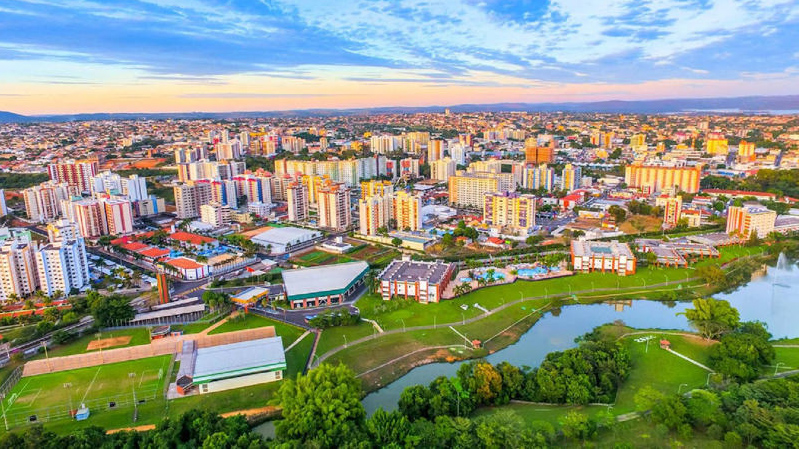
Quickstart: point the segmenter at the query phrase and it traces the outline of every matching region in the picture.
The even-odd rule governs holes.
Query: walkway
[[[309,334],[312,332],[308,330],[307,330],[301,335],[284,350],[284,353],[286,353],[290,350],[301,341]]]
[[[230,315],[220,320],[198,333],[198,335],[204,336],[209,334],[210,332],[219,327],[238,314],[238,311],[233,311]]]
[[[684,355],[670,349],[664,349],[667,351],[693,364],[712,373],[715,371],[706,366]]]

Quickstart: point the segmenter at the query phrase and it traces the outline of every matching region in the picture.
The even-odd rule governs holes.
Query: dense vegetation
[[[748,177],[742,180],[729,178],[721,176],[707,176],[702,179],[700,184],[702,189],[722,189],[756,191],[763,191],[777,194],[778,196],[785,195],[793,197],[799,197],[799,169],[783,170],[761,169],[753,176]]]
[[[37,185],[50,179],[48,174],[44,173],[0,173],[0,189],[22,189]]]

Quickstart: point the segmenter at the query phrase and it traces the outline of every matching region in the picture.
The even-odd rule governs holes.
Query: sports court
[[[98,414],[104,411],[125,408],[132,408],[134,401],[141,404],[162,397],[170,361],[171,355],[161,356],[32,376],[22,377],[15,386],[3,400],[4,409],[10,425],[17,424],[49,421],[70,418],[70,411],[76,409],[82,404],[88,406],[92,414]]]

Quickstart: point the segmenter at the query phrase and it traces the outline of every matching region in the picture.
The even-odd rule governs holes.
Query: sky
[[[242,111],[389,106],[443,106],[468,103],[532,102],[570,102],[700,97],[799,94],[799,0],[549,0],[400,0],[0,0],[0,110],[29,114],[96,112]]]

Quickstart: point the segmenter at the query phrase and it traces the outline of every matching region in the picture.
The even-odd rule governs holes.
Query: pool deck
[[[455,297],[454,288],[462,283],[459,279],[470,277],[469,272],[475,270],[465,269],[458,272],[453,280],[448,285],[442,295],[442,299],[451,299]],[[510,270],[505,268],[495,268],[496,273],[500,273],[505,277],[490,284],[486,284],[486,286],[492,286],[512,283],[516,281],[517,276],[510,273]],[[477,280],[474,279],[469,282],[473,291],[483,287],[478,284]]]

